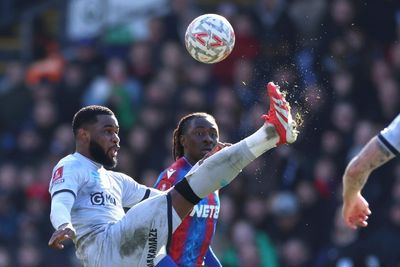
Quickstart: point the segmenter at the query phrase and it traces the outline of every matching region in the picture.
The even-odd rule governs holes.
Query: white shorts
[[[155,266],[154,260],[160,251],[164,251],[170,240],[173,232],[179,225],[181,220],[173,208],[171,202],[170,196],[166,194],[162,194],[147,199],[131,208],[127,213],[125,217],[116,223],[108,225],[102,232],[86,238],[77,245],[77,255],[85,267],[106,267],[115,266],[122,267],[126,266],[135,267]]]

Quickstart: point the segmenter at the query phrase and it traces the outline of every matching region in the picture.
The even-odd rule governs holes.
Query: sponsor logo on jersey
[[[195,216],[201,218],[211,218],[218,219],[219,213],[219,206],[213,205],[207,205],[197,204],[199,205],[195,205],[190,214],[190,216],[194,217]]]
[[[148,245],[147,262],[147,266],[150,267],[154,267],[154,260],[156,256],[157,252],[157,244],[158,240],[157,229],[150,229],[148,239]]]
[[[90,200],[93,206],[94,205],[99,205],[104,206],[104,205],[109,203],[114,205],[114,206],[118,205],[116,203],[116,199],[110,194],[109,194],[102,192],[96,192],[90,194]]]
[[[63,175],[63,166],[59,167],[54,173],[52,179],[52,184],[56,184],[64,182]]]

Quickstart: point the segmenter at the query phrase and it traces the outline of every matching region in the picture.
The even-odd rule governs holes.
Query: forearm
[[[51,207],[50,219],[52,224],[55,229],[57,229],[62,225],[68,224],[72,226],[70,213],[75,199],[73,195],[67,192],[63,192],[58,194],[57,194],[52,198]]]
[[[359,159],[355,158],[349,163],[347,167],[343,176],[343,196],[345,200],[348,196],[353,196],[361,192],[361,191],[365,185],[371,172],[371,170],[364,170],[360,169],[360,170],[356,169],[357,167]],[[354,169],[355,169],[357,170],[355,172]]]
[[[369,142],[356,157],[354,157],[348,165],[344,174],[343,179],[343,196],[345,200],[348,197],[353,196],[361,192],[366,183],[371,172],[388,161],[395,156],[374,136]]]

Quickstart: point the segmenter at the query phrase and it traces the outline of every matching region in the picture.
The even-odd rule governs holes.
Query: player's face
[[[118,151],[120,147],[119,145],[120,139],[118,135],[119,131],[118,121],[115,116],[105,115],[97,115],[98,120],[91,130],[91,138],[89,144],[89,152],[93,160],[107,167],[114,168],[117,164],[117,157]]]
[[[187,127],[186,131],[183,135],[181,141],[184,148],[184,154],[186,158],[193,165],[202,158],[215,147],[219,140],[219,136],[218,127],[213,119],[209,118],[200,117],[192,119]]]

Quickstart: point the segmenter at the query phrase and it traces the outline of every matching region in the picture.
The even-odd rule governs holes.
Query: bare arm
[[[343,199],[344,203],[343,208],[343,216],[345,221],[350,227],[355,228],[358,226],[364,227],[368,225],[366,221],[371,213],[368,206],[368,202],[362,197],[361,192],[366,183],[368,178],[372,171],[384,164],[395,156],[379,141],[377,137],[373,137],[366,145],[357,156],[352,159],[346,169],[343,178]]]
[[[382,165],[387,162],[395,156],[379,141],[377,137],[375,137],[370,140],[358,155],[351,160],[346,169],[343,178],[343,197],[350,196],[360,192],[364,186],[371,172]]]

